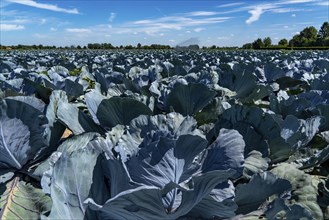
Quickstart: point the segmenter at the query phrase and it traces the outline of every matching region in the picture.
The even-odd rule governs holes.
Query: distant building
[[[199,44],[199,39],[197,38],[191,38],[187,40],[182,42],[175,47],[176,50],[199,50],[200,48],[198,44]]]

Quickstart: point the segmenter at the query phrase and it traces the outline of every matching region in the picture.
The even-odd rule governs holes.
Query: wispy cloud
[[[0,30],[3,31],[11,31],[22,30],[26,28],[22,25],[12,24],[0,24]]]
[[[78,9],[74,8],[75,9],[67,9],[59,7],[56,5],[41,3],[35,2],[37,1],[29,0],[6,0],[9,2],[20,4],[24,5],[41,9],[49,10],[57,12],[60,12],[72,14],[79,14],[79,13]]]
[[[130,36],[145,34],[150,36],[155,37],[169,36],[169,33],[173,31],[182,31],[187,34],[192,32],[199,32],[203,30],[210,25],[217,24],[228,21],[232,17],[209,16],[213,13],[207,13],[199,11],[193,11],[191,12],[178,14],[167,16],[157,17],[153,19],[149,19],[129,21],[124,23],[112,24],[102,24],[84,27],[76,28],[69,28],[65,29],[67,33],[74,33],[80,36],[92,37],[90,34],[91,32],[94,39],[98,39],[106,35],[132,35]]]
[[[248,12],[252,15],[246,20],[246,24],[250,24],[254,22],[259,20],[262,14],[266,12],[279,13],[286,13],[298,11],[305,11],[305,9],[286,7],[286,5],[302,4],[314,2],[318,2],[319,4],[318,0],[284,0],[276,2],[263,4],[258,4],[241,8],[237,10],[248,10]]]
[[[17,24],[22,24],[31,23],[31,20],[27,19],[13,19],[11,20],[1,20],[2,23],[7,23],[14,24],[12,23]]]
[[[187,16],[212,16],[217,14],[217,12],[211,11],[197,11],[188,13],[184,14]]]
[[[40,24],[46,24],[47,23],[47,19],[43,18],[40,20]]]
[[[206,29],[204,28],[195,28],[194,31],[196,32],[200,32]]]
[[[72,33],[91,33],[91,30],[86,28],[67,28],[66,31]]]
[[[328,8],[329,4],[329,1],[324,1],[320,2],[316,2],[315,5],[322,6],[327,6]]]
[[[287,8],[277,8],[270,10],[271,12],[276,13],[286,13],[300,11],[305,11],[305,9],[301,9]]]
[[[0,8],[1,10],[1,16],[2,18],[5,17],[17,16],[18,15],[22,13],[16,10],[7,10],[3,8]]]
[[[277,3],[278,4],[282,5],[289,4],[295,4],[306,3],[315,2],[318,0],[284,0]]]
[[[175,30],[181,30],[188,27],[195,27],[198,31],[197,26],[204,25],[208,25],[222,23],[232,18],[230,17],[206,17],[202,16],[200,17],[196,16],[194,17],[190,15],[202,14],[206,13],[195,12],[185,13],[185,14],[181,16],[167,16],[153,19],[132,21],[117,27],[113,27],[113,31],[120,34],[125,33],[131,33],[135,31],[145,33],[149,35],[157,35],[157,33],[166,31]]]
[[[113,22],[113,21],[116,17],[117,14],[113,12],[112,11],[109,18],[109,22]]]
[[[219,40],[226,40],[230,38],[226,36],[225,36],[221,36],[216,38]]]
[[[231,3],[219,5],[216,7],[220,8],[223,8],[237,6],[245,4],[246,3],[240,2],[234,2],[236,3]]]

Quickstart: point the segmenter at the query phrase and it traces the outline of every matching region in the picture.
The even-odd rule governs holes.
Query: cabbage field
[[[223,219],[329,219],[329,51],[201,51],[85,50],[76,51],[41,50],[37,51],[1,51],[0,63],[0,219]]]

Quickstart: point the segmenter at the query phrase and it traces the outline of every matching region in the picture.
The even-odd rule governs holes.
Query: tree
[[[283,38],[285,39],[281,39],[278,43],[279,46],[287,46],[288,44],[288,43],[287,39]]]
[[[245,49],[252,49],[252,44],[251,43],[247,43],[243,45],[242,48]]]
[[[292,46],[300,47],[304,47],[311,46],[315,45],[315,40],[311,38],[310,39],[305,37],[307,35],[303,34],[304,35],[300,34],[295,34],[297,35],[294,35],[292,39],[289,42],[289,46],[294,47]]]
[[[312,26],[308,27],[307,27],[301,31],[299,35],[300,35],[300,41],[301,45],[299,46],[311,46],[315,45],[315,43],[317,39],[317,33],[318,33],[316,28]]]
[[[131,45],[127,45],[123,48],[126,49],[133,49],[133,46]]]
[[[259,49],[264,46],[263,42],[261,38],[259,38],[252,43],[252,48],[255,49]]]
[[[329,24],[328,22],[324,22],[321,27],[318,33],[318,37],[322,39],[324,39],[328,37],[329,37]]]
[[[263,42],[265,47],[267,47],[271,46],[272,42],[272,41],[270,37],[265,37],[267,38],[264,38]]]
[[[321,27],[318,33],[317,39],[316,41],[316,45],[319,46],[329,46],[329,24],[328,22],[324,22]]]
[[[139,49],[140,49],[142,45],[139,43],[137,45],[138,50]]]
[[[316,39],[317,37],[317,29],[315,27],[311,26],[309,27],[307,27],[300,32],[301,37],[304,37],[309,40]]]

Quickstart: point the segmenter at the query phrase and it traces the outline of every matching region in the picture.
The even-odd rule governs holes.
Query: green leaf
[[[311,175],[305,173],[301,170],[297,169],[295,165],[284,163],[270,171],[279,177],[287,180],[291,183],[292,187],[292,196],[289,204],[296,204],[301,206],[308,210],[312,214],[313,218],[318,219],[323,219],[323,214],[317,202],[317,195],[318,193],[317,184],[314,183]]]
[[[44,194],[41,189],[36,188],[30,184],[23,181],[18,177],[16,177],[6,184],[0,184],[0,219],[40,219],[40,214],[45,214],[50,211],[51,205],[51,201],[50,197]]]
[[[268,168],[269,159],[267,158],[263,158],[261,153],[257,151],[254,150],[250,152],[244,162],[244,168],[243,173],[244,177],[249,178],[255,174],[260,173],[267,170]]]
[[[327,219],[329,218],[329,178],[325,179],[327,180],[322,180],[318,185],[318,198],[317,200],[320,206],[323,210],[324,214],[324,218]]]

